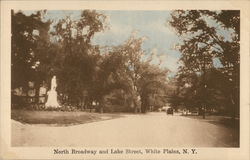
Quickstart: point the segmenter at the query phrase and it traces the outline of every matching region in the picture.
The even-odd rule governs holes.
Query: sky
[[[101,10],[97,10],[97,11],[106,15],[107,17],[106,21],[108,25],[108,29],[102,32],[96,33],[92,40],[93,43],[102,46],[110,46],[122,44],[134,33],[139,37],[146,37],[142,47],[146,54],[153,53],[153,59],[152,64],[158,65],[162,68],[166,68],[171,71],[170,75],[174,75],[177,71],[178,67],[178,60],[180,57],[180,53],[174,49],[173,49],[175,44],[178,43],[178,38],[174,31],[171,27],[167,25],[167,21],[170,17],[170,11],[114,11],[110,10],[106,11]],[[60,10],[48,10],[44,18],[56,21],[69,15],[73,20],[79,18],[81,11]],[[36,11],[22,11],[28,16]]]
[[[178,43],[178,38],[174,31],[171,27],[167,25],[167,21],[170,17],[170,11],[101,11],[108,16],[108,22],[110,25],[110,29],[101,33],[97,33],[93,40],[94,40],[94,43],[102,45],[116,45],[124,43],[129,37],[132,33],[136,32],[137,36],[141,37],[145,37],[146,39],[143,44],[143,48],[146,53],[153,53],[153,59],[152,63],[157,65],[161,61],[160,68],[168,68],[171,72],[176,73],[178,66],[177,62],[180,56],[179,52],[173,49],[175,44]]]
[[[92,43],[97,45],[104,46],[110,46],[123,44],[131,35],[132,33],[136,33],[137,37],[145,37],[145,40],[142,46],[146,54],[153,53],[153,59],[152,64],[158,65],[162,68],[166,68],[170,70],[170,77],[174,76],[178,70],[179,65],[178,61],[180,57],[180,52],[174,49],[175,45],[181,41],[173,29],[167,23],[171,16],[170,15],[171,11],[134,11],[128,11],[96,10],[100,13],[102,13],[107,16],[106,22],[109,28],[101,32],[96,33],[92,40]],[[80,17],[81,11],[60,10],[48,10],[44,18],[56,21],[69,15],[72,19],[76,19]],[[220,62],[216,59],[214,60],[215,66],[220,66]],[[24,11],[25,14],[29,15],[36,11]],[[225,35],[229,35],[231,34],[222,31],[221,34]],[[207,23],[214,25],[212,21]]]

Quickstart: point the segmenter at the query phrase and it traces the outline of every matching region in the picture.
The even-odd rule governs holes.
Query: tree
[[[97,102],[99,102],[100,111],[104,110],[107,102],[105,102],[105,97],[110,94],[111,94],[117,90],[122,90],[127,92],[130,88],[129,82],[128,84],[127,81],[127,75],[125,72],[125,65],[126,59],[122,54],[122,53],[115,49],[110,50],[112,51],[107,51],[107,53],[103,55],[99,62],[98,67],[97,76],[93,83],[94,83],[94,87],[91,93],[94,98]]]
[[[92,105],[92,101],[98,104],[101,111],[105,105],[105,96],[114,95],[120,99],[124,99],[123,105],[128,107],[137,109],[141,107],[140,103],[142,103],[142,112],[146,112],[152,101],[154,105],[163,105],[164,101],[167,70],[160,69],[158,65],[151,65],[149,60],[145,62],[142,57],[146,53],[142,48],[144,37],[137,37],[133,34],[125,43],[117,46],[110,47],[110,49],[101,53],[100,46],[91,44],[91,40],[95,33],[105,30],[106,26],[105,20],[106,16],[95,11],[84,10],[79,18],[75,19],[68,17],[61,19],[53,24],[49,21],[44,23],[40,12],[36,15],[26,16],[21,13],[13,23],[15,30],[13,30],[13,35],[16,36],[13,40],[13,55],[15,55],[15,51],[19,51],[19,47],[23,47],[18,40],[20,33],[22,38],[26,38],[25,43],[27,42],[23,49],[26,53],[25,59],[18,56],[13,58],[22,59],[22,64],[14,65],[14,67],[21,66],[19,67],[27,66],[25,71],[33,72],[26,75],[27,81],[33,77],[37,78],[38,84],[45,80],[49,85],[52,76],[56,75],[58,84],[57,90],[63,103],[81,108],[85,108]],[[19,34],[18,27],[23,17],[28,20],[27,24],[22,24],[21,27],[26,26],[23,30],[22,27]],[[33,23],[33,18],[42,23]],[[18,75],[14,71],[13,75]],[[24,52],[18,52],[20,55]],[[18,82],[17,78],[13,79]]]
[[[223,74],[228,77],[227,80],[229,85],[227,86],[231,90],[227,93],[225,95],[231,103],[231,109],[232,117],[235,117],[236,110],[238,110],[239,106],[239,37],[239,26],[240,18],[239,11],[220,11],[194,10],[178,10],[171,13],[172,18],[168,23],[175,29],[177,33],[183,40],[179,45],[178,49],[182,54],[181,61],[183,64],[180,72],[192,73],[199,73],[203,78],[203,90],[202,95],[204,95],[202,99],[204,104],[208,103],[206,99],[207,92],[207,79],[206,72],[211,69],[214,68],[213,61],[216,57],[220,62],[220,67]],[[230,39],[226,39],[224,34],[220,33],[224,30],[231,30]]]
[[[33,81],[37,82],[42,77],[37,75],[37,68],[40,59],[39,52],[41,52],[40,44],[44,44],[48,42],[48,37],[49,37],[48,33],[49,27],[51,23],[50,21],[43,21],[42,19],[43,11],[39,11],[28,16],[25,15],[21,12],[15,12],[13,9],[11,12],[11,74],[12,78],[11,85],[12,89],[18,87],[26,87],[28,81]]]
[[[150,104],[149,99],[149,97],[150,95],[154,96],[154,106],[158,104],[159,105],[163,106],[166,102],[166,98],[165,98],[167,90],[167,79],[166,81],[168,70],[158,68],[160,67],[158,66],[149,64],[149,62],[145,62],[143,63],[142,63],[140,71],[140,78],[138,81],[138,87],[140,92],[142,112],[146,112],[148,109]]]
[[[143,38],[139,38],[134,35],[130,35],[132,36],[123,44],[118,46],[111,47],[102,57],[99,67],[98,77],[95,86],[95,90],[93,90],[96,96],[97,101],[99,101],[101,107],[105,106],[105,97],[115,91],[120,90],[123,92],[127,107],[137,110],[142,107],[142,112],[146,112],[148,108],[149,104],[149,98],[151,94],[156,94],[161,92],[161,98],[158,96],[159,101],[165,98],[162,95],[165,95],[160,91],[164,90],[166,81],[166,76],[167,72],[162,70],[157,66],[152,65],[148,62],[142,62],[142,56],[144,52],[142,48]]]
[[[144,114],[148,110],[150,103],[150,96],[154,95],[158,98],[158,102],[164,99],[165,90],[166,86],[167,70],[160,69],[159,66],[153,65],[150,64],[150,60],[146,61],[146,62],[142,60],[142,57],[145,53],[142,47],[144,37],[138,38],[134,35],[132,35],[125,44],[119,47],[118,52],[121,53],[124,58],[124,65],[125,69],[123,73],[125,73],[126,77],[124,82],[128,83],[130,86],[128,90],[129,95],[132,97],[132,101],[131,105],[135,106],[135,110],[140,109]]]
[[[142,63],[141,59],[144,52],[142,48],[142,46],[144,39],[145,38],[141,37],[137,38],[135,33],[133,33],[130,38],[126,41],[126,43],[118,48],[119,52],[123,55],[125,61],[124,66],[125,68],[124,73],[126,73],[126,78],[127,84],[128,82],[130,86],[129,90],[128,90],[131,97],[132,102],[131,105],[135,107],[136,113],[138,109],[140,112],[140,103],[143,103],[139,101],[142,100],[141,93],[141,88],[139,88],[139,81],[141,77],[142,71]]]
[[[95,33],[101,31],[105,29],[105,15],[99,13],[95,11],[86,10],[82,11],[80,19],[73,20],[69,17],[60,20],[54,27],[55,31],[52,33],[54,41],[59,45],[59,52],[54,66],[51,70],[51,74],[57,74],[59,78],[59,82],[58,89],[61,93],[68,97],[67,101],[73,105],[79,105],[84,106],[88,103],[90,98],[89,94],[92,89],[91,87],[95,77],[96,73],[96,69],[97,63],[100,58],[100,54],[99,47],[91,44],[91,40]]]

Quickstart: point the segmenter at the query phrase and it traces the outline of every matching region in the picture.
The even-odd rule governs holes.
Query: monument
[[[47,92],[48,98],[46,104],[45,102],[45,107],[51,107],[56,108],[61,107],[58,102],[57,99],[57,94],[56,89],[57,85],[56,80],[56,76],[53,76],[52,80],[51,78],[51,89]]]

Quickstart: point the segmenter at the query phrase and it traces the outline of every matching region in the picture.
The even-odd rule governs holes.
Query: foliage
[[[31,80],[36,81],[41,78],[36,74],[36,68],[39,62],[40,57],[39,53],[43,51],[40,49],[47,46],[47,44],[49,35],[48,32],[51,22],[49,21],[44,22],[42,19],[43,12],[39,11],[29,16],[24,15],[22,12],[14,12],[12,9],[11,14],[11,28],[12,26],[11,35],[11,71],[12,80],[11,87],[14,88],[22,86],[27,86],[27,82]]]
[[[230,111],[232,108],[232,117],[237,112],[237,108],[239,108],[239,50],[240,47],[239,42],[239,34],[240,16],[239,11],[231,11],[227,10],[219,11],[195,10],[176,10],[171,13],[172,19],[168,22],[176,31],[183,41],[176,47],[182,54],[180,61],[182,62],[182,66],[180,68],[178,78],[184,77],[195,74],[200,78],[200,86],[195,86],[196,90],[200,90],[201,97],[190,96],[198,100],[198,99],[202,100],[203,105],[207,105],[212,102],[214,98],[208,95],[215,95],[218,93],[223,93],[225,99],[232,103],[227,107]],[[211,87],[210,79],[215,79],[223,76],[224,83],[223,87],[218,87],[212,89],[206,87]],[[219,62],[219,69],[215,72],[214,68],[218,67],[218,66],[214,66],[214,60],[218,60]],[[220,77],[213,73],[219,73]],[[229,38],[224,35],[230,35]],[[223,31],[229,32],[224,34]],[[185,83],[190,83],[186,81]]]
[[[119,108],[124,111],[140,110],[145,113],[150,106],[163,106],[166,102],[165,98],[167,81],[166,80],[168,71],[160,68],[159,66],[150,64],[150,60],[143,61],[143,57],[146,54],[142,47],[145,38],[132,34],[129,39],[122,44],[117,46],[113,46],[101,53],[100,47],[92,44],[91,40],[97,32],[104,31],[107,27],[106,20],[106,16],[93,10],[83,10],[80,17],[73,19],[68,17],[52,22],[44,20],[42,15],[47,11],[41,11],[26,17],[22,12],[12,13],[12,71],[14,83],[13,88],[17,87],[20,81],[20,86],[27,86],[27,81],[34,81],[38,85],[45,81],[49,85],[52,76],[57,75],[57,90],[61,104],[63,108],[70,106],[80,109],[91,108],[93,103],[98,110],[115,110],[111,107]],[[25,75],[23,80],[18,79],[21,73]]]
[[[95,78],[96,73],[96,69],[97,63],[100,58],[99,48],[90,44],[91,40],[95,33],[104,30],[104,26],[105,16],[96,12],[97,11],[83,10],[80,19],[73,20],[69,17],[62,19],[56,24],[54,28],[55,30],[52,34],[55,41],[60,47],[58,56],[55,63],[58,64],[52,68],[52,75],[57,73],[59,81],[58,91],[67,96],[68,97],[67,102],[74,105],[81,104],[85,106],[88,101],[86,97],[92,89],[93,82]]]
[[[118,46],[113,47],[108,53],[103,56],[103,60],[100,64],[100,68],[98,76],[98,80],[96,84],[96,90],[95,95],[100,96],[96,99],[101,103],[101,106],[104,106],[104,96],[111,94],[115,90],[120,90],[123,94],[122,98],[126,106],[136,109],[140,109],[141,107],[142,112],[146,112],[148,108],[149,104],[149,95],[154,93],[155,94],[165,89],[166,81],[167,71],[161,69],[157,66],[150,65],[149,62],[142,62],[142,55],[145,53],[142,49],[143,38],[139,38],[134,35],[130,35],[132,36],[123,44]],[[162,96],[159,100],[157,101],[161,101],[165,98]]]

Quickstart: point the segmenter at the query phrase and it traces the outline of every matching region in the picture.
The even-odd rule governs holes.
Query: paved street
[[[233,147],[236,145],[233,139],[234,133],[231,129],[201,121],[201,120],[187,118],[187,117],[167,115],[164,113],[151,113],[144,115],[125,115],[124,117],[115,119],[65,127],[56,127],[41,125],[33,125],[25,124],[12,120],[12,146],[77,146],[81,147],[85,146],[92,147]]]

